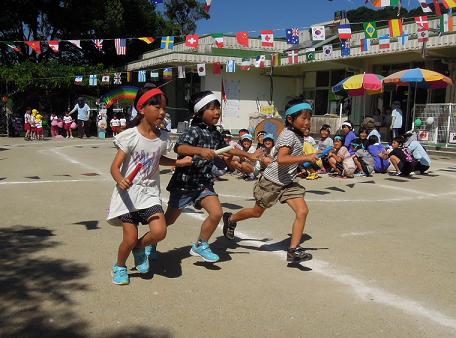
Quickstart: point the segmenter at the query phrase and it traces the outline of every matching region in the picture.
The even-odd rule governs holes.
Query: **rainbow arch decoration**
[[[125,105],[129,105],[133,103],[139,88],[135,86],[122,86],[111,91],[107,93],[103,96],[102,100],[106,105],[107,109],[115,103],[117,103]]]

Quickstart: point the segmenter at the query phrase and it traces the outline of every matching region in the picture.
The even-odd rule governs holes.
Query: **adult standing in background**
[[[402,127],[403,121],[403,117],[402,112],[400,108],[400,102],[398,101],[394,101],[392,107],[393,108],[391,118],[392,116],[392,120],[390,128],[392,129],[393,137],[394,138],[399,136],[400,135],[400,131]]]
[[[73,114],[77,109],[77,113],[78,137],[82,139],[85,132],[87,138],[91,137],[90,136],[90,125],[89,121],[90,113],[90,107],[85,103],[85,99],[83,97],[79,97],[76,104],[72,110],[71,109],[70,114]]]

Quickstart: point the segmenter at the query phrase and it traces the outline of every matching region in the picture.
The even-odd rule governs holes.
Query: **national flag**
[[[114,84],[122,84],[122,82],[121,73],[119,72],[115,72],[117,73],[114,73],[113,79]]]
[[[132,76],[132,71],[127,71],[126,74],[126,80],[127,82],[131,82]]]
[[[257,57],[256,55],[255,63],[255,67],[258,68],[263,68],[265,67],[265,63],[266,59],[265,55],[258,55]]]
[[[421,42],[425,43],[424,42],[428,41],[429,36],[429,32],[428,30],[424,30],[422,31],[417,33],[418,37],[418,41]]]
[[[350,56],[351,51],[350,48],[350,40],[343,40],[341,43],[341,56]]]
[[[150,44],[154,42],[155,40],[155,38],[151,37],[139,37],[138,39],[147,43],[148,44]]]
[[[171,80],[173,75],[172,68],[165,68],[163,71],[163,79],[167,80]]]
[[[436,14],[437,17],[438,15],[438,17],[442,15],[440,6],[439,1],[440,0],[433,0],[435,10]]]
[[[221,75],[222,66],[221,63],[217,62],[212,65],[212,73],[215,75]]]
[[[75,46],[80,49],[82,49],[81,47],[80,40],[66,40],[71,43]]]
[[[379,42],[379,48],[381,49],[385,49],[390,48],[390,36],[388,35],[383,35],[378,38]]]
[[[447,10],[451,8],[455,8],[456,6],[456,0],[442,0],[442,2],[444,6]]]
[[[15,53],[19,53],[20,52],[20,48],[19,48],[16,46],[11,44],[7,44],[8,47],[12,49]]]
[[[206,76],[206,64],[197,64],[197,71],[199,76],[201,77]]]
[[[223,33],[216,33],[211,35],[212,37],[215,41],[216,47],[220,48],[224,48],[224,40]]]
[[[24,41],[26,45],[27,45],[34,50],[36,54],[40,54],[41,52],[41,50],[40,41],[36,40],[32,41]]]
[[[401,45],[405,47],[407,44],[409,36],[407,31],[404,31],[403,35],[399,37],[398,36],[398,41]]]
[[[365,36],[365,38],[370,39],[377,38],[378,35],[377,34],[376,22],[374,21],[372,22],[364,22],[363,25]]]
[[[351,27],[350,24],[340,24],[338,28],[338,30],[339,38],[344,40],[349,39],[351,39],[352,35]]]
[[[289,50],[288,52],[287,50],[288,60],[288,64],[295,64],[299,62],[299,54],[298,56],[299,51],[297,50]]]
[[[403,33],[403,26],[402,19],[391,19],[393,20],[389,20],[389,28],[390,36],[393,37],[397,37],[402,35]]]
[[[174,36],[163,36],[161,40],[161,48],[164,49],[173,49],[174,45]]]
[[[178,66],[178,77],[179,79],[183,79],[186,78],[185,66]]]
[[[83,79],[83,75],[76,75],[75,78],[74,82],[76,83],[74,84],[80,85],[82,83]]]
[[[229,60],[228,62],[227,60],[226,67],[226,72],[235,72],[236,66],[235,60]]]
[[[194,48],[198,48],[199,42],[199,35],[197,34],[191,34],[193,35],[188,35],[186,36],[186,40],[185,44],[187,47]]]
[[[251,67],[251,59],[246,57],[247,58],[242,58],[242,63],[241,61],[240,69],[245,71],[249,71]]]
[[[440,31],[441,33],[446,32],[452,32],[453,30],[453,16],[447,14],[443,14],[440,18]]]
[[[146,72],[145,70],[142,70],[138,71],[138,82],[146,82]]]
[[[374,0],[373,5],[373,6],[378,8],[382,7],[391,6],[395,6],[395,7],[399,6],[400,2],[400,0]]]
[[[280,66],[281,64],[281,54],[279,53],[275,53],[271,54],[271,66],[273,67]]]
[[[315,48],[307,48],[305,52],[306,58],[306,62],[313,61],[315,60]]]
[[[371,40],[371,39],[362,38],[360,41],[361,52],[368,52],[370,48]]]
[[[209,13],[210,8],[212,0],[206,0],[206,2],[204,6],[204,11],[207,13]]]
[[[116,38],[115,40],[114,38],[116,53],[118,55],[126,55],[126,39]]]
[[[237,42],[242,46],[248,47],[248,33],[246,32],[237,32],[236,35]]]
[[[157,71],[151,71],[150,74],[151,80],[154,81],[158,81],[159,79],[159,72]]]
[[[415,17],[415,21],[417,26],[417,31],[419,32],[430,29],[429,28],[429,24],[428,17],[426,16],[418,16],[420,17]]]
[[[108,75],[103,75],[101,80],[102,84],[106,85],[110,83],[110,76]]]
[[[97,84],[97,75],[95,74],[91,74],[93,75],[89,75],[89,86],[96,86]]]
[[[325,39],[325,27],[323,26],[313,26],[311,27],[312,35],[312,40],[315,41],[324,41]]]
[[[101,52],[103,45],[103,39],[94,39],[93,41],[96,49],[100,50]]]
[[[59,41],[57,40],[49,40],[48,43],[49,46],[52,51],[56,53],[59,52]]]
[[[299,44],[299,32],[300,34],[299,28],[290,28],[286,30],[286,35],[287,43],[290,44]]]
[[[271,30],[264,30],[262,31],[261,32],[261,45],[265,47],[273,47],[274,43],[274,38],[273,31]]]
[[[322,47],[323,53],[324,60],[325,59],[331,59],[333,56],[333,47],[330,43],[329,45],[325,45]]]
[[[420,4],[421,8],[424,13],[432,13],[432,11],[428,4],[427,5],[427,0],[418,0],[418,1]]]

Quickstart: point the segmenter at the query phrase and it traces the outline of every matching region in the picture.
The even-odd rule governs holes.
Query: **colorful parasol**
[[[370,95],[375,94],[381,93],[383,90],[383,77],[380,75],[369,73],[364,73],[351,76],[343,80],[331,88],[334,93],[348,94],[350,96],[361,96],[366,93]]]
[[[384,84],[392,84],[398,86],[407,86],[414,83],[417,87],[421,88],[430,89],[437,89],[444,88],[448,86],[453,84],[451,79],[437,72],[429,70],[418,68],[403,70],[392,74],[384,78]]]

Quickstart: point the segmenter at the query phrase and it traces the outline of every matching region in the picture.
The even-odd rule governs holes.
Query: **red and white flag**
[[[273,32],[272,30],[265,30],[261,31],[261,42],[262,46],[269,47],[273,47],[274,43],[274,39]]]
[[[432,11],[428,4],[427,5],[427,0],[418,0],[418,2],[419,2],[423,12],[426,13],[432,13]]]
[[[103,39],[94,39],[93,41],[96,49],[97,49],[101,51],[103,47]]]
[[[206,0],[206,2],[204,6],[204,11],[207,13],[209,13],[210,8],[212,0]]]
[[[192,35],[188,35],[186,36],[186,40],[185,44],[187,47],[194,48],[198,48],[199,42],[199,36],[198,34],[194,34]]]
[[[66,40],[71,43],[80,49],[81,49],[80,40]]]
[[[298,50],[291,50],[287,52],[288,54],[288,64],[293,64],[298,63]]]
[[[429,29],[429,24],[428,17],[426,16],[418,16],[420,17],[415,17],[415,21],[417,25],[417,31],[419,32],[424,31]]]
[[[115,47],[117,55],[126,55],[126,39],[122,39],[118,38],[116,39],[115,40]]]
[[[48,43],[49,46],[52,51],[56,53],[59,52],[59,41],[57,40],[49,40]]]
[[[429,32],[428,30],[424,30],[422,31],[417,33],[418,35],[418,41],[420,42],[424,42],[428,41],[429,37]]]
[[[36,52],[34,53],[40,54],[41,52],[41,48],[39,39],[34,41],[25,41],[25,45],[26,44]]]
[[[15,53],[20,53],[20,48],[19,48],[16,46],[11,44],[7,44],[8,47],[12,49]]]

